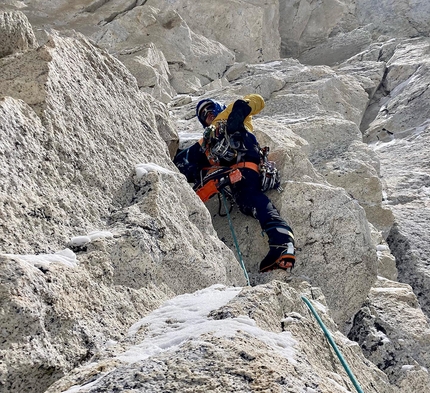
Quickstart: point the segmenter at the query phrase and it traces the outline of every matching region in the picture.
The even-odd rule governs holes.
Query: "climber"
[[[253,133],[252,116],[260,112],[265,106],[264,100],[259,94],[250,94],[228,105],[227,107],[212,99],[203,99],[197,104],[196,111],[197,118],[205,129],[202,139],[187,149],[178,152],[174,160],[178,168],[187,178],[189,182],[199,184],[204,175],[221,172],[227,168],[231,180],[229,186],[235,201],[241,212],[258,220],[263,231],[268,235],[269,251],[260,264],[260,272],[265,272],[276,269],[292,269],[295,262],[294,236],[291,228],[280,216],[279,212],[262,190],[259,169],[261,154],[259,145]],[[209,198],[202,198],[203,202]]]

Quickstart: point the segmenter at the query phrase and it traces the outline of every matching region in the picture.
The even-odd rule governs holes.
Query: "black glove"
[[[231,134],[237,131],[241,131],[246,130],[243,123],[245,119],[251,112],[251,108],[246,101],[242,100],[237,100],[234,104],[231,112],[227,120],[227,133]]]
[[[230,147],[238,151],[245,151],[243,141],[243,134],[239,131],[240,132],[237,131],[230,135]]]

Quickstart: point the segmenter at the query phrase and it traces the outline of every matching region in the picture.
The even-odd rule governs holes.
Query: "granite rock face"
[[[1,13],[0,26],[0,58],[18,52],[33,49],[37,46],[36,38],[26,16],[19,12],[5,12]]]
[[[194,92],[204,85],[215,79],[219,79],[229,65],[234,64],[234,53],[223,45],[193,32],[179,14],[173,10],[162,10],[147,6],[137,7],[102,27],[100,31],[92,36],[93,40],[99,45],[117,53],[120,60],[125,52],[128,57],[130,52],[134,52],[134,57],[139,54],[143,44],[152,44],[164,54],[172,75],[172,85],[178,93],[187,93]],[[174,82],[177,79],[189,81],[186,89],[178,89],[179,84]],[[190,84],[193,80],[196,87],[192,89]],[[211,61],[215,57],[217,61]]]
[[[88,360],[110,341],[123,339],[125,329],[142,315],[161,305],[172,293],[166,288],[162,289],[154,285],[144,288],[134,289],[128,286],[114,285],[116,274],[111,264],[99,254],[99,259],[95,258],[85,261],[80,258],[79,266],[73,264],[76,258],[71,250],[49,255],[50,263],[47,256],[38,255],[39,260],[32,263],[32,258],[21,255],[0,256],[1,296],[0,302],[2,313],[0,324],[2,343],[0,350],[2,361],[0,369],[0,392],[43,392],[53,383],[77,365]],[[99,239],[98,242],[103,244],[110,241]]]
[[[242,392],[260,391],[269,389],[278,392],[315,390],[327,393],[353,391],[354,387],[316,322],[300,297],[300,292],[312,299],[313,294],[317,299],[312,301],[327,325],[335,330],[335,324],[325,312],[324,299],[317,290],[299,282],[288,284],[273,280],[270,284],[235,291],[236,295],[226,304],[212,310],[199,322],[200,332],[194,330],[191,338],[179,346],[167,342],[162,350],[148,358],[143,355],[147,344],[136,337],[136,327],[130,335],[133,344],[110,349],[108,358],[84,368],[52,385],[46,393],[63,392],[71,388],[81,392],[114,391],[167,391],[172,390],[188,392],[204,391],[221,392],[229,391]],[[394,392],[388,383],[385,375],[369,362],[365,361],[356,344],[335,331],[334,337],[365,391],[383,393]],[[163,333],[167,339],[172,330],[179,332],[186,329],[185,321],[165,320],[162,324]],[[232,292],[232,288],[215,287],[191,295],[197,298],[207,296],[208,291],[216,292],[210,296],[223,297],[226,290]],[[139,322],[149,333],[159,326],[155,314]],[[173,306],[172,302],[160,309],[166,317]],[[172,299],[180,304],[183,299]]]
[[[110,340],[117,339],[137,317],[155,308],[168,297],[223,282],[230,285],[245,285],[243,273],[232,252],[217,238],[206,209],[171,162],[167,144],[173,143],[168,131],[169,122],[161,103],[157,103],[156,113],[151,109],[154,99],[139,90],[136,81],[122,63],[92,45],[83,36],[65,37],[52,33],[46,45],[33,50],[16,53],[1,59],[0,101],[2,162],[1,210],[2,294],[2,366],[1,373],[2,391],[43,391],[68,370],[88,359]],[[163,126],[166,142],[160,135],[157,125]]]
[[[376,3],[369,0],[325,0],[318,2],[314,2],[306,0],[280,0],[280,13],[281,53],[283,57],[295,57],[307,64],[322,64],[333,65],[341,62],[366,49],[368,45],[378,40],[384,40],[388,37],[406,37],[429,36],[428,20],[430,15],[428,4],[418,0],[409,2],[393,0],[383,0]]]
[[[385,202],[394,214],[396,225],[392,227],[387,241],[393,253],[396,257],[400,280],[412,286],[420,301],[421,305],[428,315],[430,308],[429,297],[426,289],[429,282],[428,259],[429,230],[427,225],[429,214],[429,116],[429,108],[428,78],[430,41],[426,37],[400,42],[395,48],[391,57],[387,62],[387,71],[378,90],[370,104],[371,110],[364,136],[377,153],[381,163],[381,175],[386,193]]]
[[[410,380],[424,378],[421,383],[423,391],[427,391],[430,384],[428,373],[423,372],[423,367],[427,368],[430,363],[429,354],[429,342],[430,332],[428,320],[421,310],[417,299],[409,285],[380,278],[369,293],[369,298],[362,310],[356,315],[354,325],[347,337],[359,343],[366,357],[386,373],[390,381],[400,387],[402,392],[417,392],[418,386]],[[406,368],[410,370],[409,374],[405,372]]]
[[[429,392],[428,257],[428,50],[428,18],[430,6],[421,1],[271,1],[239,0],[234,2],[144,1],[4,1],[0,9],[0,127],[1,191],[0,195],[1,335],[0,392],[40,392],[125,390],[236,391],[355,391],[300,297],[304,294],[312,300],[366,392]],[[171,162],[179,144],[188,145],[201,136],[201,126],[195,118],[195,103],[208,96],[226,103],[250,93],[262,94],[266,108],[254,119],[255,133],[261,145],[268,147],[282,174],[282,192],[267,193],[293,228],[300,248],[293,276],[281,271],[258,274],[258,264],[269,249],[256,220],[233,209],[231,217],[251,287],[238,261],[228,220],[219,214],[219,201],[214,197],[204,206]],[[204,309],[189,299],[222,300],[228,293],[228,302]],[[186,302],[185,317],[170,316],[172,306]],[[190,328],[194,313],[199,313],[199,322]],[[188,332],[179,342],[177,332]]]
[[[181,15],[193,31],[222,44],[233,51],[237,61],[245,61],[249,63],[258,63],[279,58],[281,38],[278,27],[282,22],[279,13],[279,0],[273,0],[262,2],[256,0],[231,2],[222,0],[215,3],[209,0],[205,0],[198,2],[187,0],[174,1],[164,0],[150,0],[145,2],[145,6],[150,6],[162,9],[173,9]]]

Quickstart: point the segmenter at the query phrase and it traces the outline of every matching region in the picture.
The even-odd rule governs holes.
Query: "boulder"
[[[0,58],[19,52],[24,52],[30,49],[33,49],[38,45],[32,28],[26,16],[21,12],[0,12]]]
[[[187,24],[194,32],[224,45],[235,53],[236,60],[240,62],[257,63],[280,59],[280,44],[281,40],[278,27],[280,22],[279,7],[278,0],[270,0],[263,3],[257,0],[242,0],[233,2],[224,0],[220,0],[215,3],[209,0],[202,0],[198,2],[187,0],[172,1],[166,0],[147,0],[144,5],[165,9],[173,9],[185,20]]]
[[[430,327],[427,319],[420,308],[417,299],[409,285],[388,280],[380,277],[369,293],[369,298],[365,305],[355,317],[353,326],[348,337],[359,343],[366,357],[386,373],[391,383],[397,385],[403,393],[422,392],[430,392],[430,379],[427,370],[430,362],[429,351]]]
[[[275,280],[270,284],[240,289],[215,286],[173,299],[158,310],[137,322],[130,330],[128,341],[110,348],[98,356],[95,362],[79,369],[51,386],[45,393],[59,393],[73,388],[83,393],[93,390],[124,392],[131,389],[138,391],[172,391],[191,392],[206,390],[219,393],[227,391],[243,392],[268,390],[283,391],[319,391],[323,393],[341,393],[354,390],[354,386],[314,318],[310,313],[300,296],[307,296],[332,333],[338,347],[361,387],[367,392],[394,393],[384,374],[364,358],[357,344],[349,340],[337,330],[325,306],[324,299],[319,289],[300,282],[290,285]],[[158,347],[151,346],[151,342],[158,342]],[[179,314],[188,316],[178,319]]]
[[[146,6],[136,7],[102,27],[99,32],[95,33],[92,37],[96,44],[113,52],[120,52],[134,50],[145,44],[153,43],[163,55],[171,67],[176,65],[180,70],[192,72],[203,85],[218,78],[225,72],[226,68],[234,62],[234,53],[223,45],[207,38],[192,31],[182,17],[176,12],[172,10],[161,11],[157,8]]]

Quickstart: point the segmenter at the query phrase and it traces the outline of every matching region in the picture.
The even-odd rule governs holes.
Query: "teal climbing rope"
[[[355,377],[344,358],[339,350],[330,333],[324,324],[316,311],[310,302],[306,297],[302,296],[302,299],[306,304],[316,319],[318,323],[322,329],[326,337],[333,348],[341,363],[358,393],[363,393],[363,391]]]
[[[247,283],[248,286],[250,286],[250,282],[248,274],[246,270],[242,256],[236,236],[232,222],[227,205],[226,199],[225,196],[223,189],[221,192],[223,199],[224,206],[228,218],[229,224],[233,239],[237,252],[239,259],[240,264],[244,273]]]

